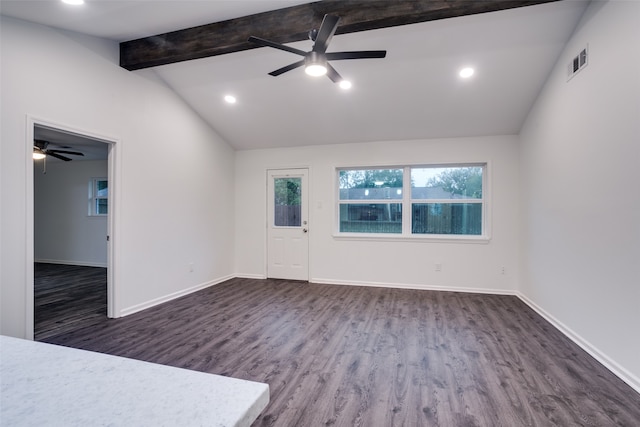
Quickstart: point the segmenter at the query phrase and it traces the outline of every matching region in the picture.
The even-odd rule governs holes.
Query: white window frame
[[[107,188],[109,188],[109,180],[105,177],[101,177],[97,178],[91,178],[89,185],[88,210],[88,216],[95,217],[107,217],[109,214],[99,213],[97,211],[97,202],[100,200],[107,200],[107,207],[109,198],[108,196],[98,196],[98,192],[97,187],[98,182],[105,181],[107,182]]]
[[[435,242],[456,243],[488,243],[491,239],[491,166],[489,160],[480,162],[448,163],[439,163],[433,164],[429,163],[411,164],[340,166],[334,167],[334,228],[333,237],[338,240],[391,241]],[[411,169],[420,168],[453,168],[457,167],[483,167],[482,182],[482,199],[470,200],[460,198],[460,202],[482,203],[482,231],[481,235],[439,234],[412,234],[411,225],[412,221],[412,203],[421,203],[422,199],[411,199]],[[403,169],[403,180],[402,199],[367,200],[366,203],[402,203],[402,233],[374,233],[340,232],[340,204],[354,204],[352,200],[340,200],[340,184],[339,177],[340,171],[349,170],[366,170],[380,169]],[[451,199],[442,200],[438,199],[429,199],[427,203],[452,203]]]

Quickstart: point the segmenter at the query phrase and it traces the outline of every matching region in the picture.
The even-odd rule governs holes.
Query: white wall
[[[355,284],[375,284],[423,288],[464,289],[478,291],[515,292],[517,272],[518,197],[517,168],[518,150],[517,137],[511,136],[331,145],[283,149],[240,151],[236,153],[236,268],[239,275],[251,277],[264,277],[266,253],[266,172],[267,168],[310,167],[310,231],[309,235],[310,255],[310,280],[316,282]],[[350,241],[333,238],[335,211],[335,167],[340,166],[361,166],[387,164],[414,164],[420,163],[489,162],[492,199],[492,238],[488,244],[413,242]],[[442,272],[435,272],[435,263],[442,263]],[[501,274],[501,266],[506,267],[506,275]]]
[[[132,73],[118,67],[118,43],[49,28],[2,16],[1,31],[1,184],[1,333],[15,336],[28,336],[28,288],[31,284],[29,260],[33,250],[30,217],[33,171],[26,125],[28,116],[40,119],[108,140],[115,140],[115,170],[111,187],[115,229],[113,233],[116,315],[128,313],[233,275],[233,223],[234,196],[232,191],[234,176],[234,151],[211,128],[158,79],[152,70]],[[194,263],[194,272],[189,272],[189,263]]]
[[[106,178],[108,174],[108,164],[106,160],[57,162],[47,160],[45,175],[43,171],[43,161],[34,162],[34,256],[36,261],[43,262],[102,267],[107,267],[107,216],[88,216],[89,184],[93,178]]]
[[[522,202],[521,293],[608,366],[640,390],[640,264],[640,199],[638,189],[638,165],[640,161],[640,27],[640,2],[610,1],[591,4],[559,60],[531,113],[521,134],[521,198]],[[588,65],[567,83],[566,64],[588,44],[590,57]]]

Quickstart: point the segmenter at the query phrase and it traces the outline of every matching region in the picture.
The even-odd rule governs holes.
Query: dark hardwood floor
[[[102,319],[44,339],[48,342],[179,367],[269,383],[271,401],[253,426],[626,426],[640,426],[640,395],[555,329],[516,297],[429,291],[309,284],[279,280],[234,279],[182,298],[120,319]]]
[[[96,323],[105,321],[107,314],[107,275],[106,268],[40,263],[34,263],[34,336],[36,340],[43,340],[50,336],[70,331]]]

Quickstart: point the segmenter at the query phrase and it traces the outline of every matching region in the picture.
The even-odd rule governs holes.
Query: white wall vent
[[[573,58],[568,65],[567,69],[568,75],[567,81],[571,79],[574,76],[588,64],[588,46],[581,50],[578,55]]]

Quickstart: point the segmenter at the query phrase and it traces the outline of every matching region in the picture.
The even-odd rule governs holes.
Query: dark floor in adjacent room
[[[43,340],[53,335],[75,330],[95,323],[104,322],[107,317],[107,268],[41,263],[34,263],[34,336],[36,340]]]

